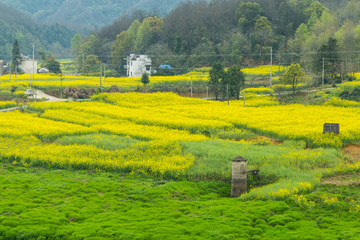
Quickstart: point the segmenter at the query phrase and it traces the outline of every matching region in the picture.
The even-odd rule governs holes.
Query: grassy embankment
[[[354,203],[360,198],[358,186],[338,186],[324,185],[316,188],[312,193],[300,196],[293,196],[281,201],[244,201],[228,198],[231,186],[227,183],[214,181],[199,182],[155,180],[151,178],[107,173],[15,167],[8,164],[0,164],[1,201],[0,206],[0,239],[77,239],[229,239],[359,239],[360,231],[360,205]]]

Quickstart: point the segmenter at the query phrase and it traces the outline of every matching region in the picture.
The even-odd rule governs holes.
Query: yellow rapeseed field
[[[283,140],[302,140],[310,147],[331,147],[340,148],[347,143],[358,142],[360,138],[360,111],[354,107],[341,107],[330,105],[320,106],[288,105],[279,105],[275,97],[258,97],[252,96],[245,99],[245,108],[243,100],[235,100],[228,102],[210,101],[199,99],[184,98],[172,93],[154,93],[150,94],[138,93],[97,94],[90,102],[73,102],[33,103],[27,108],[38,113],[13,112],[0,114],[0,157],[7,159],[12,163],[26,166],[39,166],[61,168],[119,171],[131,173],[135,172],[160,176],[176,176],[184,174],[195,164],[195,157],[184,153],[180,143],[205,141],[211,139],[210,132],[240,129],[248,130],[262,135]],[[121,149],[107,150],[91,145],[82,145],[78,144],[62,145],[55,141],[65,136],[87,136],[92,134],[102,134],[127,137],[141,141],[130,147]],[[313,187],[314,182],[300,181],[284,181],[269,187],[251,191],[248,195],[256,198],[269,198],[280,199],[286,196],[301,193]],[[284,165],[296,166],[300,169],[313,169],[312,165],[319,167],[322,151],[304,151],[287,152],[282,155]],[[340,124],[340,135],[322,134],[323,126],[327,122]],[[343,166],[331,161],[325,161],[330,172],[345,171],[355,166]],[[301,161],[302,157],[307,159],[306,165]]]
[[[12,86],[16,86],[22,89],[28,88],[30,85],[41,88],[54,87],[60,87],[61,83],[60,79],[60,75],[50,74],[35,74],[34,76],[29,74],[12,75],[11,80],[9,75],[0,76],[0,85],[1,89],[8,89]],[[149,78],[150,84],[165,83],[170,83],[186,81],[186,82],[195,81],[209,81],[209,72],[211,68],[200,68],[186,74],[173,76],[152,76]],[[62,85],[65,87],[90,87],[95,88],[100,87],[100,76],[86,76],[64,75],[62,78]],[[104,87],[109,87],[113,85],[116,85],[120,87],[133,87],[138,85],[142,85],[141,81],[141,77],[108,77],[102,78],[101,85]],[[268,65],[251,68],[243,68],[242,71],[248,75],[257,75],[261,76],[270,74],[270,66]],[[278,73],[280,69],[284,69],[284,66],[273,66],[274,75]]]
[[[68,75],[62,76],[62,83],[60,79],[60,75],[48,74],[36,74],[33,80],[33,76],[29,74],[23,74],[16,77],[12,76],[11,82],[9,75],[5,75],[0,78],[0,88],[8,88],[11,86],[16,86],[24,88],[29,87],[30,83],[36,87],[60,87],[61,84],[65,87],[91,87],[95,88],[100,86],[100,76],[78,76]],[[208,73],[198,72],[193,72],[188,74],[173,76],[152,76],[149,78],[151,84],[170,82],[193,81],[208,81]],[[107,77],[101,79],[101,85],[104,87],[109,87],[115,85],[122,87],[129,87],[133,86],[142,85],[141,81],[141,77]]]

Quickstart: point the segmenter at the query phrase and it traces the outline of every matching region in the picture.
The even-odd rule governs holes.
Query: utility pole
[[[62,83],[63,77],[62,79],[62,74],[60,74],[61,88],[61,95],[60,97],[62,100],[63,96],[63,92]]]
[[[346,57],[345,66],[345,73],[347,77],[348,74],[348,60]],[[342,83],[343,83],[343,82],[342,81]]]
[[[106,78],[106,64],[104,64],[104,79],[103,83],[105,84]]]
[[[229,104],[229,85],[227,83],[226,88],[227,86],[227,96],[228,106]]]
[[[10,62],[9,64],[10,68],[10,81],[11,83],[12,75],[12,63]]]
[[[35,66],[34,68],[35,62],[34,63],[35,60],[34,59],[35,47],[33,42],[33,57],[32,61],[33,65],[33,84],[34,82],[34,78],[35,70]],[[30,81],[31,82],[31,78]],[[31,83],[30,84],[31,87]]]
[[[272,71],[273,57],[273,50],[271,46],[271,55],[270,70],[270,88],[272,88]]]
[[[82,67],[84,67],[84,59],[85,61],[84,53],[82,51]]]
[[[322,58],[323,63],[322,66],[322,86],[324,86],[324,66],[325,68],[324,62],[324,58]]]
[[[193,67],[191,70],[191,99],[193,96],[193,88],[192,79],[192,75]]]
[[[100,61],[100,92],[102,92],[102,65]]]
[[[245,107],[245,103],[246,93],[246,89],[244,89],[244,100],[243,107]]]
[[[279,52],[279,73],[281,70],[281,54]]]

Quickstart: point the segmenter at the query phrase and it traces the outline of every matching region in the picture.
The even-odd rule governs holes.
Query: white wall
[[[0,60],[0,76],[4,75],[3,74],[3,60]]]
[[[23,61],[20,67],[24,72],[26,74],[33,74],[33,70],[35,75],[36,73],[37,75],[37,61],[35,60],[36,61],[30,60],[27,60]],[[34,65],[33,63],[34,61]]]
[[[126,65],[127,71],[127,76],[130,77],[140,77],[146,72],[150,77],[151,73],[151,59],[146,55],[137,55],[131,54],[130,57],[127,58],[127,67]],[[131,58],[135,56],[137,56],[135,60]],[[149,66],[147,70],[146,67],[146,66]]]

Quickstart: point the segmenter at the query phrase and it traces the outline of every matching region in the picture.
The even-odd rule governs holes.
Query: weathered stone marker
[[[232,159],[232,178],[231,193],[231,197],[237,197],[246,192],[247,190],[247,159],[244,158],[240,156],[235,157],[237,158]]]
[[[337,123],[325,123],[323,126],[323,134],[330,133],[339,134],[340,130],[339,128],[339,124]]]

